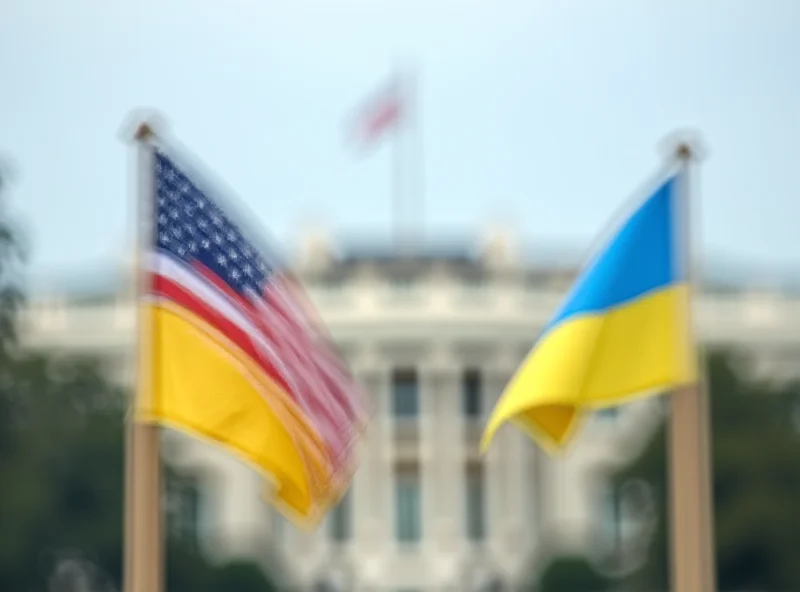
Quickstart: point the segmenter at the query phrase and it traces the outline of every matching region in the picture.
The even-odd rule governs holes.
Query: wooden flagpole
[[[163,540],[161,528],[161,499],[160,430],[156,425],[136,422],[131,412],[127,420],[127,435],[125,465],[124,579],[123,592],[163,592]],[[138,336],[136,351],[136,376],[134,396],[148,396],[150,381],[149,343],[151,324],[147,311],[141,304],[146,288],[146,279],[141,262],[150,238],[148,218],[151,214],[155,188],[154,167],[154,148],[155,134],[150,124],[145,122],[139,125],[134,136],[136,151],[136,221],[135,230],[137,238],[136,253],[136,308]]]
[[[701,357],[698,383],[675,391],[670,398],[671,408],[668,432],[671,534],[671,588],[673,592],[711,592],[715,590],[716,567],[713,538],[712,466],[710,450],[710,429],[709,394],[704,380],[705,372]],[[692,169],[699,156],[688,143],[682,142],[673,151],[680,168],[678,180],[684,219],[683,230],[686,234],[682,243],[686,249],[683,260],[691,264],[691,243],[690,210],[696,210],[692,188]],[[690,280],[697,279],[690,270]]]

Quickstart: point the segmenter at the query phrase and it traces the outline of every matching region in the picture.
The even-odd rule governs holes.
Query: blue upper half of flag
[[[270,256],[248,239],[239,224],[234,221],[222,204],[212,198],[207,190],[202,189],[198,180],[192,178],[161,151],[155,153],[155,166],[154,243],[157,250],[189,266],[202,265],[236,292],[242,295],[249,291],[260,295],[274,270],[275,263]]]
[[[548,329],[578,315],[602,314],[652,293],[687,280],[685,265],[678,250],[678,221],[680,217],[676,177],[671,177],[647,198],[626,220],[581,275],[560,310],[549,324]]]

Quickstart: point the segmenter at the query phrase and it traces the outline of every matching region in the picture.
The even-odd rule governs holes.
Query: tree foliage
[[[16,323],[23,295],[17,282],[23,253],[8,218],[0,210],[0,485],[0,590],[37,592],[80,589],[106,592],[119,589],[122,573],[122,544],[124,468],[124,393],[105,379],[103,370],[95,360],[69,357],[56,353],[22,351],[17,343]],[[238,563],[222,566],[212,565],[190,545],[172,536],[168,542],[167,590],[201,592],[267,592],[276,588],[257,566]]]
[[[541,576],[539,580],[530,590],[537,592],[609,592],[612,588],[612,581],[596,571],[589,561],[582,557],[560,557],[551,562]]]
[[[7,176],[6,170],[0,162],[0,359],[9,355],[11,349],[16,343],[15,318],[22,301],[22,293],[19,287],[19,271],[23,261],[24,253],[18,234],[10,220],[5,214],[2,197],[5,188]]]
[[[726,591],[758,590],[777,591],[800,590],[800,524],[800,414],[800,384],[754,378],[746,357],[727,352],[714,352],[707,358],[707,377],[711,400],[716,559],[718,589]],[[648,506],[655,516],[639,516],[648,523],[655,522],[655,530],[646,542],[646,561],[640,569],[618,580],[609,579],[595,571],[590,563],[581,558],[561,557],[550,563],[536,583],[526,588],[540,592],[610,591],[619,592],[665,592],[670,589],[669,568],[668,478],[666,455],[666,426],[660,426],[640,456],[613,476],[614,485],[620,492],[627,483],[647,483],[653,503]]]
[[[708,358],[708,375],[712,406],[712,432],[716,550],[718,586],[720,590],[800,590],[800,514],[800,437],[796,424],[800,390],[798,385],[752,379],[745,359],[716,352]],[[616,477],[619,484],[632,479],[644,479],[656,494],[658,525],[650,546],[648,560],[642,569],[623,581],[623,590],[669,590],[669,578],[666,444],[665,431],[662,427],[642,455]]]

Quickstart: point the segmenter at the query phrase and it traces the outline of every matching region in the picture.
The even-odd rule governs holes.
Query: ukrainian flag
[[[697,378],[697,364],[689,328],[689,287],[684,249],[686,245],[679,193],[680,178],[676,176],[668,179],[631,214],[582,273],[571,291],[506,389],[491,415],[485,430],[482,445],[484,450],[501,424],[510,420],[546,447],[561,447],[568,441],[583,410],[623,404],[637,398],[695,382]]]

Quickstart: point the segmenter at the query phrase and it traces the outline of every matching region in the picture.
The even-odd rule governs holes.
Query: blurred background
[[[503,429],[485,457],[477,447],[487,414],[572,282],[589,247],[618,209],[661,164],[660,141],[675,128],[692,127],[703,135],[710,152],[700,171],[697,330],[705,345],[712,401],[715,520],[719,590],[788,592],[800,589],[800,282],[796,158],[800,4],[792,0],[643,2],[612,0],[457,2],[278,2],[171,0],[113,3],[4,0],[0,5],[0,559],[0,591],[112,592],[120,588],[122,558],[123,420],[133,374],[133,227],[128,148],[117,136],[130,109],[148,105],[165,112],[173,131],[272,233],[288,264],[297,272],[372,403],[374,415],[353,486],[316,532],[299,531],[262,501],[259,476],[223,452],[174,432],[163,433],[168,536],[167,589],[171,592],[351,591],[398,592],[490,591],[593,592],[669,590],[664,399],[652,399],[594,415],[568,453],[550,458],[513,429]],[[380,123],[364,147],[363,125],[389,97],[400,110]]]

